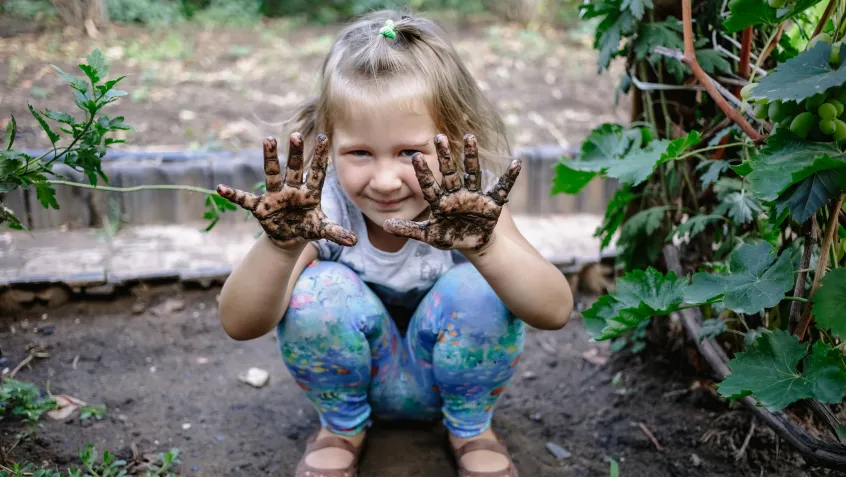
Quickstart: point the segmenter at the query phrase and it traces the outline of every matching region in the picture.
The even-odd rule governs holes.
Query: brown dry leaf
[[[54,395],[53,398],[55,400],[57,408],[47,412],[48,416],[55,420],[65,420],[76,410],[80,407],[85,405],[88,403],[68,395]]]
[[[601,366],[607,364],[609,357],[606,355],[602,354],[599,348],[592,348],[582,353],[582,357],[589,362]]]

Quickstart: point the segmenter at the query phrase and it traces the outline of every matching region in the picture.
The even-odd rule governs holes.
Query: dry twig
[[[653,434],[646,425],[642,423],[637,423],[640,428],[647,436],[654,445],[659,452],[663,451],[663,449]]]

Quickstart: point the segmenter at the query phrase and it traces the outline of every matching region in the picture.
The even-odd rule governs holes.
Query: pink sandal
[[[488,439],[482,439],[469,442],[458,449],[452,449],[453,455],[459,470],[459,477],[518,477],[518,473],[517,469],[513,463],[504,441],[498,438],[498,440]],[[480,450],[487,450],[504,455],[508,459],[509,464],[505,469],[487,472],[471,471],[464,468],[461,464],[461,457],[469,453]]]
[[[361,446],[357,447],[347,440],[337,436],[331,436],[322,438],[317,440],[320,429],[308,438],[305,451],[296,468],[295,477],[357,477],[357,469],[364,443]],[[339,448],[345,450],[353,454],[353,460],[346,468],[332,469],[321,469],[312,467],[306,463],[307,456],[313,452],[327,448]]]

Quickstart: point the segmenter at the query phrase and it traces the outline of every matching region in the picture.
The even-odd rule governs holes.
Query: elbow
[[[221,306],[219,313],[222,327],[227,336],[236,341],[248,341],[262,336],[264,333],[259,332],[255,327],[245,326],[245,320],[242,320],[243,316],[235,316],[236,314],[227,311]]]

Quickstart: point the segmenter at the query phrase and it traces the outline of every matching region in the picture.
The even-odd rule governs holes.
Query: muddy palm
[[[218,193],[223,197],[249,211],[256,217],[267,235],[274,244],[283,248],[289,248],[299,243],[324,238],[345,246],[354,246],[357,242],[357,237],[353,232],[330,221],[320,207],[321,193],[326,174],[329,150],[327,137],[322,134],[318,135],[312,155],[311,168],[307,181],[303,183],[304,155],[304,142],[301,133],[293,133],[290,138],[290,143],[284,181],[281,175],[276,138],[268,137],[264,142],[264,164],[266,192],[260,196],[223,185],[217,187]]]
[[[460,178],[451,155],[449,143],[445,135],[441,134],[434,138],[439,158],[439,169],[443,177],[442,186],[437,183],[423,156],[418,152],[412,159],[418,181],[421,186],[424,197],[430,204],[430,214],[427,220],[418,222],[396,219],[385,220],[383,228],[394,235],[412,238],[429,244],[440,249],[461,249],[480,250],[488,245],[504,204],[508,202],[508,195],[518,176],[521,168],[521,161],[514,160],[492,189],[486,193],[481,191],[481,176],[476,139],[471,133],[464,136],[464,182]]]

